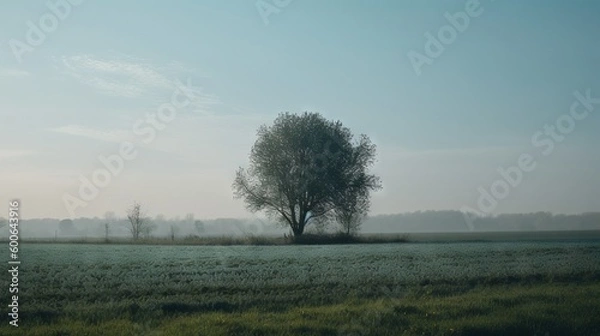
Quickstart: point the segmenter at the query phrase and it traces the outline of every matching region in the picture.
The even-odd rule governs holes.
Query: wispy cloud
[[[30,72],[19,69],[9,68],[0,68],[0,77],[27,77],[31,75]]]
[[[184,85],[187,78],[198,78],[198,70],[190,68],[178,62],[173,62],[163,65],[157,65],[147,60],[130,56],[121,55],[102,57],[85,54],[84,55],[64,56],[56,59],[59,70],[65,74],[94,89],[101,94],[118,97],[133,98],[147,98],[159,101],[168,99],[173,91],[180,85]],[[199,88],[198,83],[193,83],[196,89],[193,93],[196,98],[192,107],[206,113],[209,105],[219,104],[220,101],[216,95],[208,94]]]
[[[136,147],[152,151],[173,154],[179,158],[191,161],[203,160],[207,153],[214,156],[216,152],[221,150],[214,143],[226,144],[231,147],[239,145],[237,141],[231,138],[230,134],[237,133],[249,135],[253,135],[258,125],[268,122],[266,117],[257,115],[214,115],[201,118],[187,118],[182,122],[177,124],[177,129],[164,129],[158,138],[150,143],[144,143],[144,137],[136,136],[131,129],[124,128],[102,129],[97,127],[72,124],[48,129],[47,131],[59,133],[70,136],[90,139],[103,142],[113,143],[132,142]]]
[[[140,148],[172,154],[188,159],[198,156],[198,147],[189,144],[190,139],[197,137],[199,128],[217,137],[230,129],[228,125],[232,123],[239,125],[255,124],[261,121],[266,121],[265,116],[239,106],[224,106],[216,95],[206,93],[196,70],[176,61],[163,65],[156,65],[146,60],[125,56],[98,57],[91,55],[79,55],[55,58],[57,69],[68,79],[74,79],[102,95],[154,101],[156,107],[148,109],[147,102],[141,105],[147,117],[141,117],[140,113],[134,113],[123,107],[123,114],[117,119],[131,121],[131,127],[127,128],[99,128],[95,125],[87,123],[79,124],[69,124],[47,129],[48,131],[105,142],[114,143],[131,142]],[[178,124],[177,130],[160,131],[160,140],[145,143],[139,136],[135,137],[132,127],[141,120],[147,121],[148,115],[156,114],[164,103],[171,102],[176,92],[183,93],[190,100],[190,104],[177,110],[177,115],[186,119]],[[215,105],[221,105],[216,110],[220,113],[215,113]],[[212,147],[208,144],[204,147]]]
[[[65,134],[83,137],[101,141],[108,142],[120,143],[124,141],[133,141],[134,139],[132,135],[128,131],[122,130],[103,131],[79,125],[68,125],[50,129],[49,131]]]
[[[172,83],[166,75],[161,73],[158,68],[141,59],[134,59],[130,57],[124,58],[101,58],[91,55],[78,55],[74,56],[64,56],[59,60],[65,73],[77,79],[84,84],[88,85],[96,89],[100,92],[108,95],[128,97],[138,97],[150,93],[159,89],[168,89],[173,87]]]
[[[1,149],[0,147],[0,160],[17,157],[28,156],[36,154],[36,152],[35,151],[27,150],[7,149]]]
[[[102,130],[80,125],[68,125],[49,129],[49,131],[77,137],[85,138],[103,142],[114,143],[122,143],[126,141],[134,144],[138,148],[176,155],[180,157],[191,157],[190,153],[194,153],[194,146],[189,143],[189,139],[183,139],[179,136],[175,135],[168,135],[162,134],[160,139],[149,144],[145,144],[140,138],[135,136],[130,130],[122,129],[106,130]],[[6,155],[11,154],[6,152]]]

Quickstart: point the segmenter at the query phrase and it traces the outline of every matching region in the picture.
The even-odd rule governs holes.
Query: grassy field
[[[238,312],[212,312],[171,314],[155,320],[145,319],[130,309],[113,318],[96,321],[70,318],[59,318],[51,323],[22,327],[16,332],[7,328],[0,329],[7,335],[37,335],[41,336],[62,335],[229,335],[600,335],[600,286],[597,282],[572,284],[562,283],[501,285],[476,288],[457,295],[425,293],[408,295],[400,299],[357,300],[338,304],[296,307],[275,311],[265,311],[261,309],[250,309]],[[435,291],[435,285],[429,289]]]
[[[24,244],[22,251],[22,272],[20,280],[20,328],[0,326],[1,335],[482,335],[565,335],[600,335],[600,245],[596,242],[522,242],[516,243],[391,244],[371,245],[289,246],[178,246],[51,244]]]

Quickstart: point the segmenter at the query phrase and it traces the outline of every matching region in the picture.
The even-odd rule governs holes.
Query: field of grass
[[[0,327],[1,335],[330,335],[529,335],[600,335],[600,244],[596,242],[478,243],[297,246],[169,246],[54,244],[23,244],[20,289],[21,326],[18,330],[6,325]]]

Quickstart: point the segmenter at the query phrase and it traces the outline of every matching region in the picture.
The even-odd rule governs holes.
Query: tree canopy
[[[364,213],[368,208],[369,192],[381,188],[380,179],[367,171],[375,162],[375,146],[366,135],[362,135],[355,141],[350,130],[342,125],[341,121],[329,121],[319,114],[306,112],[302,114],[281,113],[271,126],[264,125],[259,128],[256,141],[251,150],[249,168],[239,168],[233,186],[235,197],[244,199],[247,207],[251,212],[264,211],[277,219],[281,223],[290,227],[295,236],[301,235],[308,224],[312,221],[327,221],[338,218],[335,213]]]

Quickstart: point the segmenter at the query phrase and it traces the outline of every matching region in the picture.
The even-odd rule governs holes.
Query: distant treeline
[[[467,232],[472,230],[480,232],[501,231],[549,231],[572,230],[600,230],[600,212],[588,213],[574,215],[554,214],[547,212],[542,212],[523,214],[505,214],[484,217],[468,216],[459,211],[420,211],[409,213],[370,216],[363,222],[361,233],[403,233],[426,232]],[[167,237],[172,236],[179,238],[195,236],[283,235],[289,231],[276,224],[259,218],[247,219],[223,218],[207,220],[197,220],[190,214],[182,218],[177,217],[168,219],[163,216],[151,217],[151,224],[154,228],[151,235],[155,237]],[[126,237],[130,235],[126,218],[115,218],[108,219],[96,217],[95,218],[57,219],[46,218],[42,219],[27,219],[20,222],[21,236],[25,238],[46,238],[105,237]],[[316,233],[316,227],[309,226],[308,232]],[[8,227],[4,226],[0,231],[4,235]],[[468,218],[472,219],[472,225],[468,225]]]
[[[207,220],[198,220],[189,215],[184,218],[177,217],[168,219],[163,216],[148,219],[152,228],[151,237],[170,237],[181,238],[189,236],[229,236],[252,235],[281,235],[287,231],[271,223],[258,219],[246,219],[222,218]],[[131,237],[129,221],[125,218],[113,218],[109,220],[103,218],[96,217],[92,218],[58,219],[49,218],[37,219],[24,219],[20,221],[21,238],[53,238],[104,237]],[[6,231],[7,227],[3,227],[0,231]]]
[[[371,233],[379,232],[383,233],[402,232],[450,232],[479,231],[483,232],[498,231],[539,231],[572,230],[600,230],[600,212],[587,213],[574,215],[554,214],[547,212],[541,212],[522,214],[504,214],[482,217],[451,210],[449,211],[421,211],[409,213],[384,215],[379,215],[368,218],[363,225],[362,232]],[[468,225],[470,219],[472,224]]]

